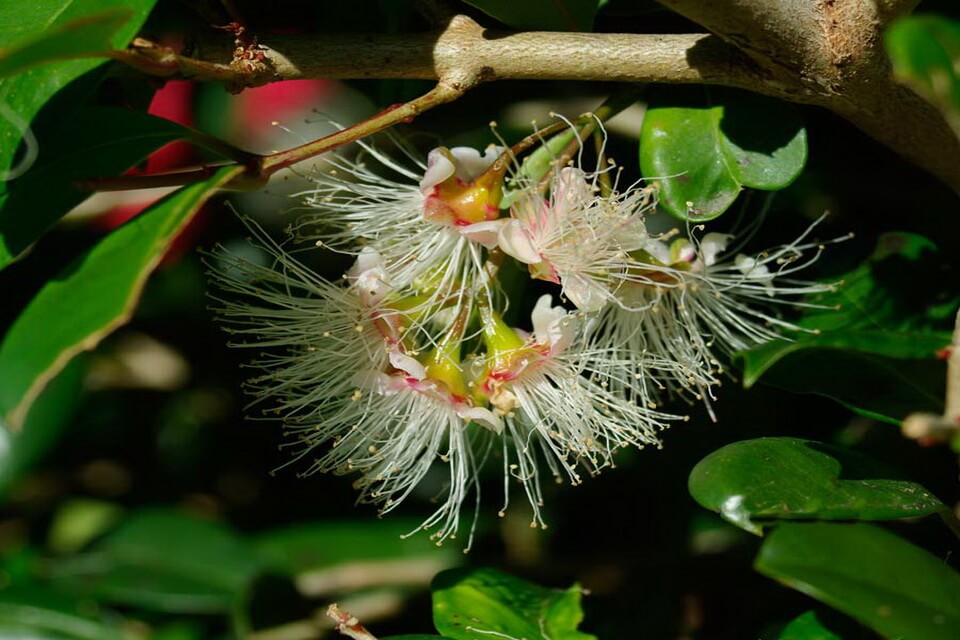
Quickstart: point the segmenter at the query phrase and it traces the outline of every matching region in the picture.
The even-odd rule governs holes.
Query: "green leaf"
[[[592,30],[593,22],[598,6],[597,0],[526,0],[519,2],[508,0],[464,0],[469,4],[512,28],[522,30],[588,31]]]
[[[823,307],[810,309],[797,323],[810,331],[791,336],[792,340],[773,341],[740,354],[744,386],[749,387],[761,380],[797,392],[813,393],[830,397],[863,415],[897,424],[911,411],[942,411],[943,363],[936,359],[938,351],[950,343],[950,333],[944,329],[956,306],[956,293],[949,291],[939,274],[939,258],[931,242],[912,234],[894,233],[882,235],[872,256],[865,263],[844,276],[835,291],[812,296],[809,302]],[[811,372],[830,370],[830,376],[815,375]]]
[[[816,612],[810,611],[791,621],[780,633],[777,640],[843,640],[837,635],[822,625],[817,617]]]
[[[444,636],[421,634],[404,634],[406,635],[384,637],[382,640],[452,640]]]
[[[785,523],[776,527],[764,543],[754,565],[758,571],[854,617],[886,637],[919,638],[926,640],[952,640],[960,636],[960,575],[946,566],[942,560],[878,527],[866,524],[806,523]]]
[[[15,42],[11,45],[0,48],[0,77],[11,76],[32,66],[53,60],[66,59],[105,53],[113,48],[112,39],[126,22],[133,18],[133,10],[117,8],[77,19],[45,32],[38,36]]]
[[[940,109],[958,137],[960,137],[960,67],[960,24],[955,21],[933,15],[907,16],[894,22],[887,30],[884,36],[887,51],[893,65],[894,76],[898,82],[906,85]]]
[[[440,633],[454,640],[485,640],[498,634],[510,637],[543,640],[595,640],[595,636],[578,631],[577,627],[584,617],[580,606],[581,590],[576,585],[566,590],[548,589],[491,569],[472,568],[448,570],[438,575],[432,584],[434,623]]]
[[[241,171],[241,167],[226,167],[217,171],[207,180],[181,189],[114,231],[77,259],[60,277],[47,283],[13,323],[0,346],[0,409],[11,429],[20,428],[30,407],[48,382],[78,353],[91,349],[102,339],[130,317],[148,276],[159,262],[169,244],[217,189]]]
[[[737,94],[715,106],[651,106],[645,114],[640,136],[640,165],[645,181],[660,183],[659,204],[671,214],[683,220],[702,221],[713,219],[723,213],[736,199],[743,187],[767,190],[781,189],[792,183],[805,165],[807,153],[806,132],[790,106],[766,98]]]
[[[350,562],[391,559],[427,559],[437,565],[437,571],[457,563],[461,555],[449,549],[437,549],[427,536],[413,536],[403,539],[402,535],[417,530],[420,524],[419,520],[389,518],[384,520],[344,521],[328,521],[296,525],[260,534],[254,538],[259,553],[273,570],[292,575],[309,570]]]
[[[59,375],[55,377],[33,405],[26,419],[25,428],[20,432],[15,432],[0,422],[0,499],[4,496],[21,476],[32,467],[55,442],[73,415],[82,390],[85,363],[78,359],[70,363]]]
[[[90,615],[90,601],[83,603],[72,600],[48,590],[35,587],[18,587],[0,590],[0,638],[13,638],[53,640],[125,640],[125,635],[118,629],[103,623]]]
[[[798,519],[888,520],[929,515],[946,509],[942,502],[918,484],[901,479],[868,458],[845,448],[792,438],[762,438],[730,444],[710,454],[696,465],[690,474],[689,489],[692,496],[701,506],[719,512],[722,517],[745,530],[761,535],[763,523],[755,520]]]
[[[108,12],[128,11],[131,17],[108,38],[110,48],[124,48],[141,27],[156,0],[42,0],[38,2],[7,2],[0,5],[0,47],[9,51],[20,42],[30,41],[61,30],[75,21],[105,16]],[[42,65],[28,69],[14,76],[0,79],[0,176],[14,164],[14,158],[25,128],[45,103],[62,88],[88,71],[103,63],[105,59],[78,59]]]
[[[63,560],[56,565],[54,576],[59,584],[110,602],[175,613],[227,613],[241,599],[262,565],[254,547],[220,524],[161,509],[146,509],[133,515],[88,553]]]
[[[0,185],[0,270],[6,266],[67,212],[90,194],[77,188],[75,181],[81,178],[106,177],[118,175],[167,143],[190,137],[192,131],[173,122],[134,110],[109,107],[86,107],[76,111],[38,141],[40,153],[32,169],[18,179]]]

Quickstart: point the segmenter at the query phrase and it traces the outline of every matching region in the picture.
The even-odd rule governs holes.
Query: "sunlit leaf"
[[[242,169],[228,166],[217,171],[207,180],[181,189],[110,234],[81,256],[58,278],[47,283],[14,322],[0,345],[0,408],[8,426],[20,429],[29,408],[46,385],[78,353],[90,349],[130,317],[148,276],[159,262],[170,242],[199,210],[201,206],[218,188]]]
[[[960,636],[960,575],[945,565],[941,559],[879,527],[867,524],[803,523],[784,523],[777,526],[764,543],[755,563],[757,570],[858,619],[884,636],[930,640],[952,640]]]
[[[791,621],[779,634],[777,640],[843,640],[837,635],[822,625],[814,611],[809,611]]]
[[[47,0],[43,2],[6,2],[0,10],[0,48],[9,49],[17,43],[40,37],[75,21],[119,10],[130,13],[130,18],[109,36],[109,44],[114,48],[124,48],[140,28],[156,0]],[[49,63],[27,69],[16,75],[0,80],[0,176],[13,166],[16,152],[26,128],[40,109],[56,92],[86,72],[103,63],[104,59],[87,58]]]
[[[900,478],[892,471],[855,452],[840,447],[792,438],[762,438],[730,444],[712,453],[697,464],[689,475],[690,494],[704,507],[718,512],[727,520],[748,531],[761,534],[765,520],[796,519],[888,520],[929,515],[946,509],[943,503],[920,485]]]
[[[223,525],[170,511],[149,509],[135,513],[87,553],[61,561],[56,567],[56,577],[61,585],[115,603],[136,606],[152,610],[182,613],[203,613],[228,612],[244,594],[262,565],[254,547]]]
[[[598,5],[597,0],[525,0],[521,2],[506,0],[464,0],[469,4],[477,8],[514,29],[531,30],[591,31]]]
[[[807,155],[806,132],[790,107],[770,99],[736,94],[714,105],[682,106],[651,104],[645,114],[640,137],[640,158],[641,172],[648,183],[658,182],[660,186],[660,204],[666,211],[683,220],[703,221],[718,217],[732,204],[744,187],[766,190],[783,189],[797,177],[805,164]]]
[[[561,640],[595,640],[595,636],[576,630],[583,617],[580,605],[581,591],[577,585],[565,590],[548,589],[491,569],[451,569],[438,575],[432,586],[434,623],[439,631],[453,640],[483,640],[497,635],[518,638]]]
[[[893,64],[894,76],[898,81],[908,86],[939,108],[944,115],[956,134],[960,137],[960,49],[960,22],[933,15],[917,15],[903,18],[895,22],[889,27],[884,36],[887,51]]]

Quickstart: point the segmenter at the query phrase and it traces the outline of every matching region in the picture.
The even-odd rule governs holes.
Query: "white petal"
[[[475,422],[497,434],[501,434],[503,430],[503,424],[501,419],[488,409],[477,407],[470,407],[464,404],[457,404],[456,409],[457,415],[462,419]]]
[[[493,164],[503,151],[503,147],[489,146],[482,157],[477,149],[469,147],[455,147],[450,150],[456,165],[456,176],[465,182],[471,182],[482,174]]]
[[[352,283],[364,272],[383,265],[383,261],[379,253],[370,247],[364,247],[359,254],[356,261],[347,272],[346,277]]]
[[[389,360],[392,366],[417,380],[423,380],[427,375],[424,366],[414,358],[401,352],[397,345],[390,349]]]
[[[667,265],[671,264],[670,248],[667,244],[659,240],[651,239],[643,248],[648,254],[662,264]]]
[[[538,343],[551,345],[551,352],[558,352],[563,350],[573,341],[575,328],[565,309],[559,306],[551,307],[552,298],[548,293],[539,298],[530,317],[534,328],[534,335]]]
[[[582,170],[571,167],[566,167],[561,170],[553,195],[554,208],[556,209],[555,215],[562,220],[569,216],[570,212],[586,205],[592,198],[592,193],[589,185]]]
[[[588,280],[579,276],[561,276],[564,295],[579,309],[586,312],[597,312],[606,304],[608,298],[606,289],[597,283]]]
[[[542,262],[543,258],[534,246],[532,241],[520,221],[513,219],[507,221],[500,230],[498,236],[498,244],[503,251],[524,264],[536,264]]]
[[[734,265],[746,278],[760,282],[765,284],[766,291],[766,295],[773,296],[775,292],[772,282],[774,276],[766,265],[759,263],[756,259],[739,253],[734,260]]]
[[[452,176],[456,171],[455,163],[450,151],[444,147],[440,147],[430,151],[428,155],[428,167],[420,183],[420,190],[425,194],[430,191],[433,187],[443,182]]]
[[[707,266],[711,266],[716,263],[716,258],[718,254],[724,251],[729,241],[733,236],[729,234],[711,232],[706,234],[700,242],[699,252],[702,259]]]
[[[456,227],[460,234],[472,241],[476,242],[488,249],[493,249],[498,245],[499,233],[501,229],[509,220],[505,218],[501,219],[481,222],[461,227]]]

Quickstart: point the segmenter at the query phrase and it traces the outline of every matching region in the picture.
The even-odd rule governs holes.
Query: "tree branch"
[[[201,46],[202,59],[188,58],[142,39],[116,57],[149,73],[223,82],[233,90],[273,81],[304,78],[380,78],[437,79],[451,94],[428,97],[440,103],[455,98],[478,83],[495,80],[524,79],[713,84],[746,89],[785,100],[822,106],[842,116],[871,136],[938,177],[960,193],[960,143],[939,111],[910,90],[894,82],[882,43],[882,25],[910,10],[917,0],[714,0],[660,0],[664,5],[705,26],[715,34],[650,35],[537,32],[508,33],[485,30],[467,16],[455,16],[441,32],[395,35],[270,36],[269,44],[241,52],[224,46]]]

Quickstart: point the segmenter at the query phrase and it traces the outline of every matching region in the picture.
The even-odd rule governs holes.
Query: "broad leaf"
[[[900,82],[908,86],[940,109],[958,137],[960,137],[960,66],[960,23],[935,15],[918,15],[903,18],[892,24],[885,34],[886,49],[893,64],[894,76]]]
[[[689,490],[695,500],[704,507],[719,512],[725,519],[750,532],[761,534],[763,523],[757,520],[802,519],[887,520],[929,515],[946,509],[944,504],[920,485],[904,480],[862,455],[840,447],[792,438],[762,438],[730,444],[712,453],[698,463],[689,476]]]
[[[4,496],[21,476],[32,467],[55,442],[73,415],[82,387],[85,364],[81,359],[76,359],[61,372],[48,386],[34,404],[27,417],[25,427],[21,432],[14,432],[0,421],[0,499]]]
[[[115,176],[137,163],[153,151],[172,141],[189,138],[191,131],[171,121],[133,110],[107,107],[86,107],[78,110],[39,140],[40,153],[32,169],[18,179],[0,185],[0,270],[6,266],[67,212],[90,194],[79,189],[74,183],[77,179]]]
[[[791,621],[779,634],[777,640],[843,640],[837,635],[822,625],[818,619],[815,611],[810,611]]]
[[[491,569],[454,569],[438,574],[432,586],[434,623],[440,633],[454,640],[484,640],[491,637],[505,637],[553,640],[595,640],[595,636],[576,630],[583,617],[580,605],[581,591],[577,585],[565,590],[548,589]]]
[[[807,160],[806,131],[787,105],[765,98],[737,94],[715,106],[650,106],[645,114],[640,137],[640,161],[642,174],[648,183],[658,182],[660,186],[660,205],[671,214],[683,220],[702,221],[713,219],[723,213],[735,200],[744,186],[764,190],[783,189],[799,175]]]
[[[861,414],[896,424],[913,411],[941,411],[944,364],[936,359],[939,351],[951,342],[947,324],[957,305],[956,295],[940,277],[940,259],[932,243],[918,236],[901,232],[882,235],[873,255],[862,265],[841,278],[835,290],[812,297],[809,302],[821,307],[809,309],[797,323],[810,331],[792,334],[789,340],[774,341],[741,353],[744,386],[750,387],[759,380],[794,391],[814,393],[831,397]],[[814,375],[810,372],[829,370],[831,375]]]
[[[465,0],[466,2],[510,27],[523,30],[591,31],[598,5],[597,0],[526,0],[519,2],[508,0]]]
[[[156,0],[43,0],[39,2],[5,2],[0,9],[0,48],[9,50],[18,43],[32,40],[54,32],[75,21],[103,15],[111,11],[129,12],[131,18],[111,33],[108,42],[111,48],[124,48],[141,27]],[[14,165],[14,158],[25,128],[41,108],[54,94],[73,80],[102,63],[105,59],[80,59],[52,63],[34,67],[0,81],[0,176]]]
[[[185,187],[155,205],[110,234],[81,256],[58,278],[46,284],[13,323],[0,346],[0,410],[9,427],[19,429],[31,405],[46,385],[78,353],[90,349],[130,317],[148,276],[159,262],[170,242],[198,211],[203,203],[221,186],[242,170],[238,167],[227,167],[217,171],[206,181]]]
[[[452,640],[443,636],[420,634],[404,634],[406,635],[384,637],[382,640]]]
[[[105,53],[113,48],[112,40],[125,23],[133,18],[133,11],[129,9],[116,8],[75,20],[44,32],[36,37],[14,42],[0,49],[0,77],[10,76],[41,63],[59,59],[66,59]]]
[[[152,610],[182,613],[207,613],[228,612],[242,597],[262,566],[254,547],[222,525],[169,511],[156,509],[137,512],[88,553],[61,561],[54,569],[58,584],[108,601]]]
[[[754,565],[758,571],[852,616],[887,637],[920,638],[927,640],[952,640],[960,636],[960,575],[946,566],[942,560],[877,526],[865,524],[805,523],[784,523],[777,526],[764,543]]]

